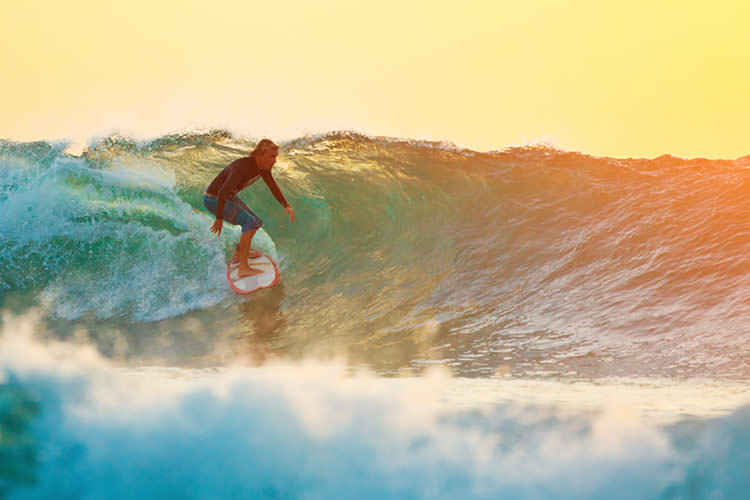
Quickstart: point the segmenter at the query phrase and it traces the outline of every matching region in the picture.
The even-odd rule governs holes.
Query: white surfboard
[[[238,276],[239,263],[233,260],[229,265],[227,271],[227,280],[231,288],[236,292],[242,294],[247,294],[260,289],[270,287],[276,284],[279,279],[279,272],[278,268],[272,259],[267,254],[262,254],[260,257],[248,260],[250,267],[263,271],[259,274],[242,278]]]

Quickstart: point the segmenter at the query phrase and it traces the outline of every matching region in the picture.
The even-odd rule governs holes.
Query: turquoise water
[[[0,422],[0,491],[18,498],[384,498],[734,498],[747,488],[747,402],[750,354],[747,237],[749,159],[611,159],[535,146],[480,154],[448,144],[372,137],[342,131],[284,143],[273,175],[297,214],[293,223],[261,182],[240,195],[265,222],[254,243],[277,260],[283,277],[277,286],[243,297],[229,291],[223,272],[240,230],[229,225],[217,239],[202,208],[201,193],[222,167],[251,150],[256,141],[214,131],[139,141],[117,136],[96,140],[79,157],[66,153],[66,144],[0,142],[0,306],[2,310]]]

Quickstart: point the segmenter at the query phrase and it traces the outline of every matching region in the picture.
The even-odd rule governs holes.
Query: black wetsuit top
[[[206,193],[218,198],[217,202],[218,204],[216,218],[222,220],[225,200],[233,200],[237,193],[241,190],[255,182],[261,176],[276,199],[285,207],[290,206],[287,202],[269,171],[262,170],[258,168],[254,156],[240,158],[234,161],[220,172],[207,188]]]

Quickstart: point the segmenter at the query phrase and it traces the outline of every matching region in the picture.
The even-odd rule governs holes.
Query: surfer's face
[[[270,170],[276,162],[278,151],[272,150],[267,150],[257,157],[258,168],[265,170]]]

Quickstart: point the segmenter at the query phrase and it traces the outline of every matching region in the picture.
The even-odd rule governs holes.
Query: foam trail
[[[382,379],[366,374],[350,376],[336,363],[193,371],[170,369],[125,370],[112,365],[89,346],[35,341],[32,322],[10,319],[0,340],[0,364],[5,382],[2,389],[5,416],[25,412],[21,424],[11,429],[29,458],[23,473],[10,474],[6,463],[0,470],[1,485],[16,498],[475,498],[607,498],[618,492],[628,498],[736,497],[748,487],[750,413],[744,408],[729,416],[700,423],[663,427],[617,411],[572,411],[547,405],[494,404],[474,407],[446,405],[440,393],[452,380],[441,375],[415,379]],[[37,413],[27,411],[30,400]]]
[[[92,312],[101,318],[127,317],[134,321],[152,321],[213,305],[228,295],[220,280],[223,267],[222,242],[208,234],[205,221],[175,194],[175,178],[172,172],[146,162],[130,166],[116,165],[108,169],[100,169],[76,158],[56,158],[45,168],[33,163],[9,168],[11,181],[4,200],[0,196],[0,230],[2,234],[0,289],[42,288],[37,298],[53,316],[73,320]]]

